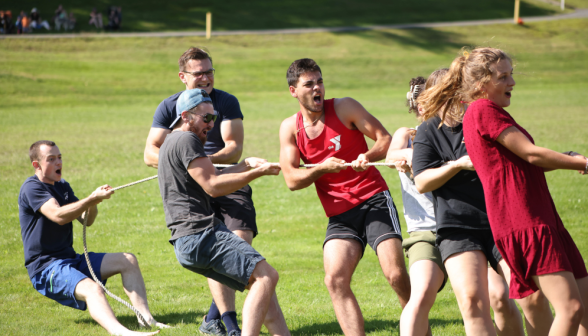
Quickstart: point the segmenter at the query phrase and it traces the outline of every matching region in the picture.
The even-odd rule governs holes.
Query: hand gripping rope
[[[146,318],[133,306],[124,300],[107,290],[101,281],[98,280],[91,265],[88,254],[86,235],[87,221],[89,213],[89,209],[84,212],[83,231],[83,235],[84,255],[90,272],[94,281],[111,297],[126,306],[133,311],[146,327],[150,325]],[[159,176],[157,175],[143,179],[111,189],[114,191],[118,190],[151,180],[156,178]],[[392,166],[396,163],[368,163],[367,166]],[[234,166],[233,164],[214,164],[215,167],[220,168],[224,168]],[[311,168],[318,166],[318,164],[301,164],[300,167]],[[272,163],[273,166],[279,166],[279,163]],[[345,163],[344,166],[351,166],[351,163]]]

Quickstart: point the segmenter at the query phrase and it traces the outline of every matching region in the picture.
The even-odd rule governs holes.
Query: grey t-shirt
[[[203,189],[189,174],[187,168],[192,160],[207,157],[204,151],[203,144],[195,134],[189,131],[176,131],[168,135],[160,149],[159,155],[158,172],[159,187],[163,202],[167,227],[171,230],[171,243],[181,237],[197,233],[222,221],[216,219],[210,204],[210,197]]]

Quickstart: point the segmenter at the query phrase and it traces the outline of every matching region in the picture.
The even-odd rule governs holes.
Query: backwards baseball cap
[[[182,112],[191,110],[199,105],[204,102],[212,102],[212,101],[209,95],[205,90],[199,89],[191,89],[183,92],[179,97],[176,104],[176,118],[168,128],[172,128],[177,122],[180,119]]]

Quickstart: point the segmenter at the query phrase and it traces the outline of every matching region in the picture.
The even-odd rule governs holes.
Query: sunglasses
[[[209,123],[211,121],[215,122],[218,116],[217,114],[211,114],[207,113],[203,115],[196,114],[194,115],[200,116],[205,123]]]

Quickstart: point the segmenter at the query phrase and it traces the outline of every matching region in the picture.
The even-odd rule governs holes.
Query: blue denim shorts
[[[247,285],[257,263],[265,259],[245,241],[233,233],[223,224],[219,224],[192,235],[182,237],[174,241],[174,247],[177,259],[184,268],[212,279],[238,291],[243,291]]]
[[[53,262],[47,267],[31,279],[34,288],[41,294],[65,306],[81,310],[86,310],[86,302],[76,300],[74,292],[76,287],[79,282],[86,278],[92,279],[87,263],[83,255],[78,254],[75,258],[58,260]],[[101,279],[100,270],[105,253],[97,253],[89,252],[89,256],[92,267],[98,279],[105,285],[106,281]]]

